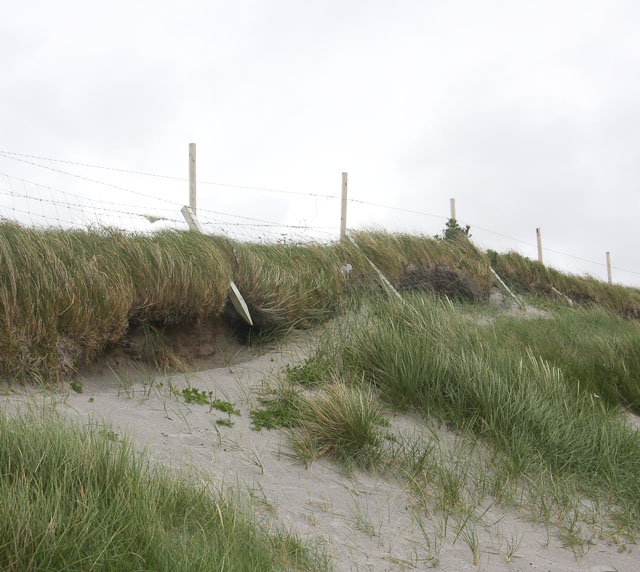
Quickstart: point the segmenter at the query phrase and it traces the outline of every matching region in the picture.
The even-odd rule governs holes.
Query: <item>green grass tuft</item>
[[[353,465],[365,468],[373,468],[382,458],[383,452],[382,427],[388,423],[380,411],[377,397],[369,388],[347,386],[341,383],[333,383],[326,386],[323,391],[309,398],[304,407],[300,409],[298,422],[289,433],[292,449],[307,466],[316,458],[323,456],[331,457],[349,466]]]
[[[255,522],[238,502],[212,492],[202,485],[173,476],[166,470],[150,465],[146,455],[136,454],[128,440],[113,440],[110,430],[94,427],[66,426],[59,418],[32,416],[10,419],[0,413],[0,569],[21,572],[55,570],[75,571],[92,570],[128,571],[139,570],[175,571],[216,570],[256,571],[293,569],[307,570],[326,569],[326,562],[322,555],[309,550],[294,538],[280,533],[273,536]]]

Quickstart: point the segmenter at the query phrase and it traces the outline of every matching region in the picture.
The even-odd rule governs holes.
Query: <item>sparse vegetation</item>
[[[202,405],[209,405],[210,409],[211,410],[215,409],[229,415],[240,415],[240,411],[236,409],[232,403],[214,397],[214,393],[211,391],[206,392],[193,387],[189,387],[182,390],[182,395],[186,403],[194,403]]]

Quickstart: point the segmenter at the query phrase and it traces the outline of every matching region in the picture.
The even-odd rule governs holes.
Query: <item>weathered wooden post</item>
[[[347,205],[348,181],[348,173],[344,172],[342,174],[341,197],[341,208],[340,231],[340,240],[344,241],[346,238]]]
[[[197,214],[196,195],[196,143],[190,143],[189,146],[189,206],[195,215]]]
[[[537,242],[538,256],[538,260],[542,265],[543,263],[542,243],[541,236],[541,232],[540,228],[536,228]]]

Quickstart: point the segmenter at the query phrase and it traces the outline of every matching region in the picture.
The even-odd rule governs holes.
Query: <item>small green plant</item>
[[[207,392],[199,390],[196,388],[191,387],[182,389],[182,394],[185,402],[190,404],[193,403],[210,406],[210,411],[214,409],[218,410],[229,415],[240,415],[240,411],[234,408],[233,404],[227,401],[225,401],[215,398],[212,391]]]
[[[209,401],[210,409],[215,409],[229,415],[233,415],[240,416],[240,411],[234,408],[233,404],[229,402],[218,399],[214,399]]]
[[[79,381],[71,381],[70,385],[74,392],[79,393],[83,393],[83,386],[81,382]]]
[[[119,440],[119,435],[113,431],[111,430],[106,430],[104,434],[106,438],[110,441],[111,441],[115,442]]]
[[[441,241],[447,241],[449,242],[462,239],[467,240],[471,238],[470,229],[470,225],[466,225],[465,227],[461,227],[456,220],[452,218],[447,221],[445,229],[443,231],[443,235],[434,235],[434,239]]]
[[[227,418],[224,418],[216,420],[216,424],[228,427],[233,427],[234,423],[231,419]]]
[[[293,366],[287,364],[285,368],[285,374],[290,382],[306,387],[316,387],[328,379],[331,372],[331,368],[320,356],[316,355],[307,359],[301,364]]]
[[[260,431],[265,428],[269,430],[279,428],[286,426],[285,423],[286,415],[279,410],[267,407],[268,408],[255,408],[250,411],[250,417],[252,421],[252,429],[256,431]]]
[[[190,388],[183,388],[182,393],[183,397],[186,403],[194,403],[202,405],[206,405],[210,404],[210,400],[213,399],[213,391],[205,392],[207,391],[201,391],[196,388]]]
[[[285,381],[281,381],[278,386],[270,390],[268,394],[258,400],[262,407],[255,408],[249,413],[252,420],[252,428],[257,431],[264,429],[289,428],[296,427],[299,423],[299,417],[301,409],[305,406],[305,400],[302,396],[301,391],[292,384]]]

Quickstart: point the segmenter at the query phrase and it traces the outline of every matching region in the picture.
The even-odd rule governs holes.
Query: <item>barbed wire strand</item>
[[[188,182],[189,178],[172,176],[142,171],[103,166],[94,164],[63,160],[34,155],[23,154],[4,150],[0,150],[0,154],[6,158],[18,160],[17,157],[27,158],[48,161],[77,166],[100,169],[115,172],[145,176],[181,182]],[[265,187],[244,185],[203,180],[198,179],[196,182],[200,184],[227,187],[237,189],[260,191],[275,193],[304,196],[329,199],[338,199],[338,195],[333,195],[310,192],[284,190],[271,187]]]
[[[118,190],[131,193],[158,201],[164,202],[176,206],[180,206],[180,203],[179,203],[137,191],[128,188],[115,185],[73,173],[65,171],[16,157],[11,156],[0,152],[0,156],[16,161],[34,166],[86,181],[101,185]]]
[[[84,215],[89,212],[99,216],[118,214],[136,218],[143,218],[152,223],[159,221],[175,223],[183,227],[187,223],[182,219],[177,219],[151,212],[148,207],[138,207],[144,212],[137,212],[109,207],[103,207],[92,204],[75,203],[68,200],[62,201],[52,196],[48,198],[43,197],[38,183],[30,182],[39,192],[39,196],[35,196],[26,189],[26,180],[20,178],[25,192],[18,194],[12,188],[6,189],[0,188],[0,195],[11,196],[13,203],[12,210],[26,214],[34,214],[39,218],[50,220],[57,220],[70,224],[74,222],[61,218],[58,207],[63,207],[70,211],[78,212]],[[222,216],[246,220],[251,222],[232,222],[220,219],[209,219],[205,217],[200,217],[202,224],[208,224],[251,228],[255,227],[319,232],[330,235],[322,231],[335,228],[306,225],[294,225],[259,219],[215,211],[210,211]],[[43,208],[42,214],[15,208],[15,197],[32,201],[40,205],[47,204],[52,206],[56,212],[56,217],[45,216]],[[63,190],[44,187],[57,193],[66,194]],[[79,195],[69,194],[82,200],[86,198]],[[119,204],[129,208],[137,208],[133,205]],[[10,185],[12,177],[5,175]],[[117,205],[120,203],[108,203]]]
[[[47,190],[67,196],[83,200],[88,200],[105,204],[123,207],[138,208],[149,208],[149,205],[139,205],[128,203],[122,203],[111,201],[107,201],[73,193],[56,188],[26,179],[9,175],[5,173],[0,172],[0,175],[5,177],[10,180],[12,179],[19,182],[33,185],[39,188],[47,189]],[[153,206],[154,210],[157,210],[171,212],[175,212],[175,208],[159,207]]]
[[[115,185],[26,160],[25,158],[35,159],[132,174],[148,176],[184,182],[189,179],[140,171],[123,169],[33,155],[24,154],[8,151],[0,150],[0,156],[10,159],[97,184],[164,202],[179,207],[180,203],[157,197],[127,188]],[[239,189],[255,190],[330,199],[337,199],[337,195],[330,195],[314,193],[306,193],[265,187],[249,186],[198,180],[198,183],[221,186]],[[449,217],[441,215],[372,202],[350,197],[349,202],[434,218],[448,221]],[[312,228],[298,225],[286,225],[260,219],[205,209],[200,209],[201,211],[219,215],[240,218],[270,226],[297,229]],[[530,242],[466,222],[476,230],[478,230],[532,247],[538,246]],[[545,251],[603,267],[607,264],[546,247]],[[612,266],[612,269],[640,276],[639,272]],[[322,227],[315,227],[316,231]]]

